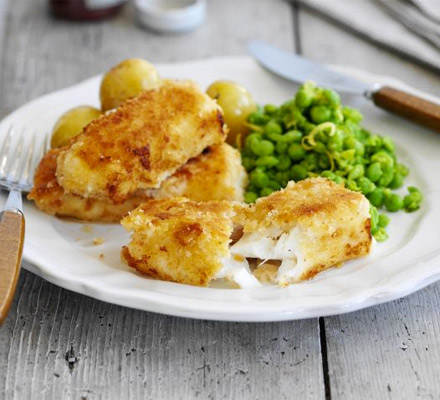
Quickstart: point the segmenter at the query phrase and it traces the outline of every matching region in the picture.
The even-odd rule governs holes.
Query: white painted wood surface
[[[157,315],[111,305],[58,288],[23,270],[10,318],[0,330],[0,399],[275,399],[435,399],[440,397],[439,330],[439,285],[434,285],[405,299],[354,313],[317,320],[260,324],[244,324],[195,321]],[[76,82],[103,70],[125,57],[140,56],[156,62],[188,59],[227,54],[244,54],[246,40],[259,37],[285,49],[297,49],[310,58],[325,62],[351,65],[405,80],[412,85],[438,95],[440,91],[440,81],[438,76],[375,47],[343,31],[314,14],[278,0],[209,0],[209,18],[199,31],[181,36],[165,36],[149,33],[132,24],[133,11],[128,8],[121,17],[105,23],[77,25],[48,18],[44,0],[11,0],[7,10],[5,45],[2,53],[0,115],[41,94]]]

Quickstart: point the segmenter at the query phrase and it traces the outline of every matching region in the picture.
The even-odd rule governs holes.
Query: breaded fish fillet
[[[176,199],[156,200],[135,210],[122,220],[123,227],[134,232],[129,246],[123,248],[122,256],[128,264],[143,273],[156,278],[194,285],[207,285],[212,279],[225,278],[242,287],[255,287],[260,285],[255,276],[264,281],[269,281],[284,286],[311,278],[319,272],[351,259],[367,255],[370,250],[372,241],[370,231],[369,201],[361,194],[353,192],[326,179],[318,178],[289,184],[286,188],[258,200],[254,205],[232,204],[217,202],[196,203],[182,198]],[[255,275],[251,275],[248,259],[256,264]],[[232,242],[233,233],[241,230],[238,241]]]
[[[259,199],[252,206],[236,207],[238,214],[238,222],[242,224],[244,233],[242,238],[230,248],[231,254],[263,260],[279,260],[281,264],[277,271],[275,282],[282,286],[312,278],[317,273],[351,259],[367,255],[371,249],[372,240],[370,229],[369,201],[361,194],[351,191],[329,180],[321,178],[302,180],[298,183],[290,182],[285,189]]]
[[[176,196],[183,196],[198,201],[219,200],[242,201],[245,186],[247,182],[247,176],[241,164],[240,153],[224,142],[220,144],[207,149],[200,155],[189,161],[166,180],[162,184],[161,188],[151,191],[139,191],[120,204],[115,204],[107,199],[101,199],[85,198],[74,194],[66,193],[56,180],[56,160],[62,149],[50,150],[41,161],[35,173],[34,186],[28,197],[30,200],[34,200],[37,206],[43,211],[54,215],[77,218],[83,220],[105,222],[119,222],[124,215],[138,206],[152,198],[164,198]]]
[[[241,162],[241,157],[240,152],[226,143],[223,143],[206,149],[201,155],[190,160],[170,177],[162,183],[161,188],[148,192],[151,196],[158,199],[176,196],[186,197],[192,200],[199,201],[219,200],[238,201],[243,201],[244,197],[244,190],[247,184],[247,174]]]
[[[91,122],[80,135],[74,138],[69,148],[62,151],[57,160],[57,180],[67,193],[100,199],[108,199],[115,203],[122,203],[138,190],[158,188],[162,182],[190,159],[199,155],[206,147],[220,143],[225,139],[226,133],[221,110],[214,100],[202,92],[193,81],[167,81],[160,88],[144,92],[137,97],[126,101],[114,111],[106,114]]]
[[[122,251],[122,256],[129,265],[145,275],[164,280],[194,285],[205,286],[220,273],[224,265],[224,260],[229,258],[229,243],[233,228],[232,216],[234,212],[231,203],[224,201],[196,202],[183,198],[174,198],[150,201],[147,205],[137,208],[121,221],[122,225],[128,230],[133,231],[132,240]],[[254,277],[248,272],[249,279],[256,281]]]
[[[49,151],[41,161],[35,172],[34,185],[28,196],[28,200],[34,200],[38,208],[49,214],[67,217],[71,217],[89,221],[112,222],[119,222],[122,217],[148,199],[146,195],[141,193],[133,196],[119,204],[113,204],[113,202],[107,199],[98,200],[91,198],[85,198],[78,195],[67,193],[64,190],[58,183],[55,175],[57,162],[57,158],[62,149],[55,149]]]

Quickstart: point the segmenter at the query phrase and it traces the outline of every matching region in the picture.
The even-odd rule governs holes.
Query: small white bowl
[[[202,24],[206,14],[206,0],[135,0],[135,5],[139,22],[144,26],[155,31],[166,33],[178,33],[187,32],[195,29]]]

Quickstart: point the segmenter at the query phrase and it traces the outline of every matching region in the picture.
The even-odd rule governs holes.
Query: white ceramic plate
[[[270,287],[248,289],[202,288],[148,279],[139,275],[121,263],[119,253],[121,246],[127,243],[129,238],[120,226],[104,224],[85,224],[60,220],[42,213],[31,203],[25,202],[26,225],[25,268],[62,287],[105,301],[148,311],[193,318],[236,321],[271,321],[300,319],[348,312],[402,297],[438,280],[440,275],[440,181],[437,177],[439,163],[440,136],[381,111],[359,97],[345,97],[344,101],[360,109],[365,116],[364,125],[371,130],[393,137],[397,145],[399,157],[412,169],[407,184],[415,184],[424,191],[425,201],[421,210],[413,214],[401,213],[394,214],[389,228],[390,240],[378,245],[370,257],[346,264],[343,268],[326,271],[310,281],[285,288]],[[163,77],[196,79],[203,88],[216,79],[228,79],[240,82],[251,91],[258,102],[279,104],[293,96],[296,86],[263,70],[252,59],[245,57],[233,57],[163,65],[157,65]],[[0,122],[0,140],[10,125],[43,135],[50,130],[61,113],[76,105],[87,104],[98,106],[98,92],[100,77],[98,76],[74,86],[46,95],[23,106]],[[391,78],[374,76],[362,71],[339,67],[341,71],[366,81],[387,83],[402,87],[406,85]],[[93,244],[93,238],[101,238],[105,241],[97,246]],[[0,196],[0,205],[6,200],[3,192]]]

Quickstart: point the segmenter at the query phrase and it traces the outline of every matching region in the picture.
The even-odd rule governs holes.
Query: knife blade
[[[372,86],[337,72],[323,65],[292,53],[287,52],[260,41],[252,41],[248,47],[249,52],[266,68],[272,72],[287,79],[301,83],[311,79],[320,86],[325,86],[341,92],[348,93],[365,94]]]
[[[328,87],[341,92],[362,95],[373,101],[375,105],[393,113],[436,131],[440,133],[440,105],[398,89],[377,84],[368,84],[335,71],[328,67],[295,54],[284,51],[261,41],[252,41],[248,46],[248,50],[262,66],[279,76],[300,83],[310,80],[321,86]]]

